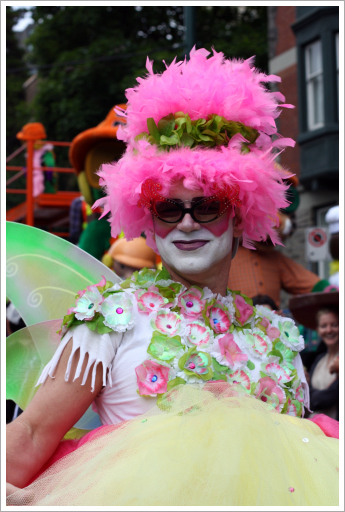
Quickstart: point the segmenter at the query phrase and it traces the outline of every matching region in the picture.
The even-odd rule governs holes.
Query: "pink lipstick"
[[[204,246],[205,245],[210,241],[206,240],[193,240],[189,241],[181,240],[175,240],[177,241],[173,241],[173,242],[178,249],[184,251],[192,251]]]

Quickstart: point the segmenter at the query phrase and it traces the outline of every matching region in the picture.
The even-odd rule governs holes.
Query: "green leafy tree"
[[[18,141],[16,138],[16,134],[27,120],[27,113],[25,107],[25,98],[23,84],[29,75],[28,71],[25,66],[24,55],[24,51],[19,45],[13,28],[24,15],[26,11],[25,9],[12,10],[14,8],[6,6],[6,70],[16,70],[15,72],[7,73],[6,80],[6,151],[8,155],[18,147]]]
[[[202,46],[210,50],[214,47],[217,52],[222,51],[228,57],[246,59],[255,56],[255,66],[264,72],[268,72],[267,19],[267,7],[260,7],[202,6],[195,9],[196,24],[196,38],[198,47]]]
[[[44,124],[50,139],[70,140],[80,132],[98,124],[105,116],[113,105],[127,101],[123,91],[136,83],[136,77],[146,75],[145,60],[147,55],[155,61],[154,70],[159,72],[164,70],[163,58],[168,64],[176,56],[180,59],[184,57],[184,7],[145,6],[141,7],[107,6],[98,7],[50,6],[33,8],[33,16],[36,26],[29,40],[32,47],[29,58],[31,63],[39,69],[39,90],[33,105],[36,120]],[[264,70],[267,66],[267,43],[266,8],[208,7],[195,7],[196,35],[197,47],[215,48],[232,57],[248,57],[257,54],[256,65]]]
[[[36,23],[36,28],[29,40],[33,48],[29,60],[38,67],[40,80],[38,93],[35,99],[34,106],[35,117],[43,122],[50,137],[60,140],[70,140],[80,132],[99,123],[103,119],[114,104],[126,101],[124,90],[135,83],[136,77],[146,73],[145,64],[146,55],[153,51],[157,60],[173,58],[172,45],[167,37],[174,31],[174,40],[182,41],[178,26],[174,29],[169,26],[169,18],[176,14],[176,9],[169,14],[160,7],[147,7],[137,11],[135,7],[107,7],[36,7],[33,12],[33,18]],[[160,63],[160,70],[165,67]]]

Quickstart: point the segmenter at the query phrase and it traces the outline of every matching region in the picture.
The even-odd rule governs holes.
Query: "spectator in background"
[[[114,242],[107,253],[103,257],[102,262],[116,273],[121,279],[126,279],[132,275],[136,271],[140,270],[145,267],[155,269],[156,267],[156,254],[151,248],[146,245],[146,241],[142,236],[131,241],[128,241],[124,238],[119,239]]]
[[[311,367],[309,374],[310,378],[310,408],[312,412],[311,417],[318,413],[322,413],[334,419],[339,420],[339,316],[338,311],[334,308],[325,308],[317,311],[317,331],[326,350],[318,355]]]

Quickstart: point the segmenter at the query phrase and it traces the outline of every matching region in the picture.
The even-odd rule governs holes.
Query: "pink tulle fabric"
[[[336,419],[331,418],[324,414],[317,414],[311,418],[307,418],[319,426],[326,436],[334,438],[339,439],[339,423]]]
[[[201,188],[205,195],[211,195],[213,185],[237,183],[240,187],[241,213],[243,233],[242,246],[253,249],[253,242],[264,240],[269,236],[275,245],[281,243],[274,228],[278,225],[277,211],[288,206],[285,196],[287,186],[283,181],[288,175],[283,169],[279,170],[275,164],[275,158],[285,147],[294,145],[294,140],[282,138],[278,133],[275,122],[281,111],[281,107],[293,107],[278,103],[285,100],[280,93],[268,91],[262,83],[280,81],[279,77],[263,74],[253,67],[253,60],[226,60],[223,54],[213,51],[212,57],[206,49],[194,50],[190,54],[190,61],[174,62],[161,74],[154,74],[151,61],[147,60],[148,74],[146,78],[137,78],[138,86],[127,90],[128,107],[123,114],[128,122],[119,128],[117,137],[127,143],[127,150],[120,160],[111,164],[104,164],[99,172],[100,185],[104,187],[107,195],[95,203],[94,207],[103,205],[105,215],[111,211],[112,236],[116,237],[123,230],[128,240],[138,237],[142,232],[146,233],[148,245],[158,252],[153,237],[152,216],[148,211],[137,206],[143,182],[149,178],[163,185],[162,194],[168,196],[172,182],[182,179],[185,187],[191,190]],[[180,111],[188,113],[192,120],[216,114],[257,129],[260,135],[248,154],[241,153],[241,146],[244,139],[240,134],[233,136],[228,145],[210,149],[198,146],[192,149],[181,147],[166,151],[143,140],[135,141],[135,136],[144,131],[148,132],[147,118],[153,117],[157,124],[163,116]]]

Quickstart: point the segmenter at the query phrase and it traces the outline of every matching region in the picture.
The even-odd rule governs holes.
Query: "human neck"
[[[337,343],[328,347],[328,352],[329,358],[331,358],[337,355],[338,355],[339,351],[339,343]]]
[[[167,270],[173,280],[182,283],[188,290],[191,286],[195,285],[201,288],[207,287],[215,294],[219,294],[226,297],[228,280],[231,263],[231,258],[227,256],[226,260],[215,266],[199,274],[179,274],[172,268],[162,260],[162,264]]]

